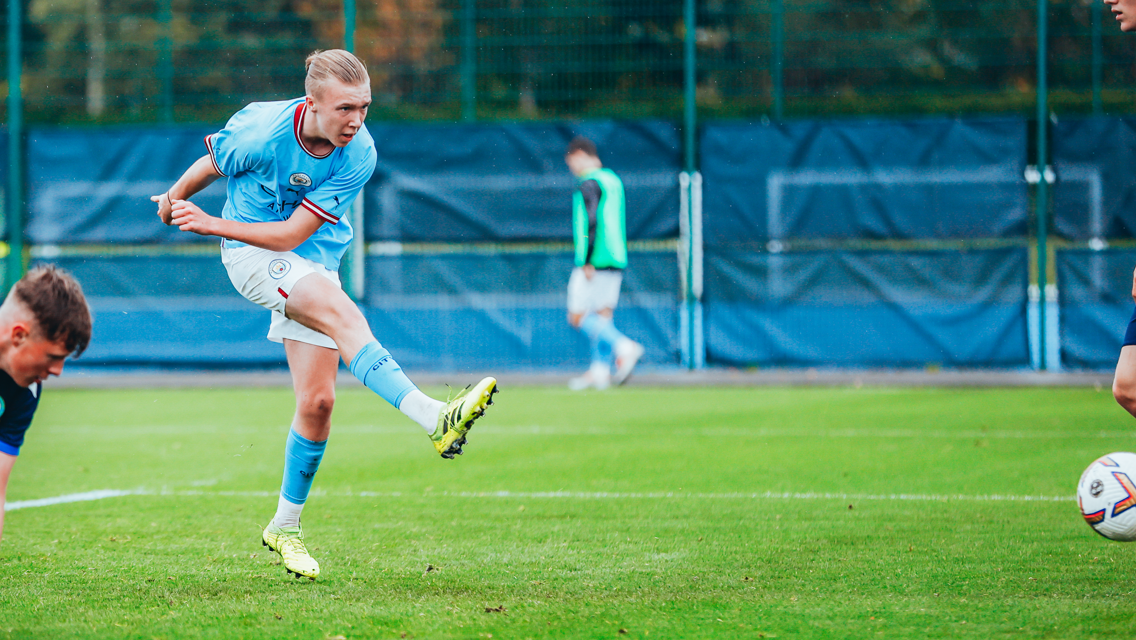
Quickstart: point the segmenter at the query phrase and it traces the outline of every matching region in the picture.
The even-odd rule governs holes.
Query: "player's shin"
[[[386,349],[382,347],[378,341],[373,341],[362,348],[351,361],[349,368],[353,375],[369,388],[396,408],[409,393],[418,389],[402,371],[401,368]]]
[[[592,355],[591,360],[594,365],[598,363],[602,364],[611,365],[613,357],[612,345],[604,341],[598,339],[598,337],[591,340],[592,348]]]
[[[424,394],[411,382],[385,348],[375,341],[364,346],[351,361],[348,369],[366,386],[420,425],[430,434],[436,427],[439,412],[444,403],[430,398]]]
[[[601,321],[599,325],[598,336],[601,342],[607,343],[610,347],[614,347],[623,340],[627,340],[626,336],[616,328],[612,319],[606,318],[599,316]]]
[[[290,429],[285,452],[285,461],[283,478],[277,512],[272,523],[281,528],[295,527],[299,525],[300,515],[326,447],[326,441],[316,442],[309,440]]]

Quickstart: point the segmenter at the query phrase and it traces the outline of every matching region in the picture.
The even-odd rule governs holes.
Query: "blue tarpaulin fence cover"
[[[1028,185],[1022,177],[1028,154],[1026,121],[1005,119],[707,124],[700,133],[705,251],[704,332],[708,363],[721,365],[850,366],[1028,366]],[[370,126],[379,148],[379,166],[363,197],[365,237],[374,244],[364,263],[365,289],[361,303],[377,334],[408,367],[423,369],[578,367],[586,363],[587,342],[564,322],[564,289],[571,266],[569,204],[574,181],[562,164],[564,147],[576,133],[590,136],[628,185],[628,236],[653,247],[634,250],[617,318],[626,332],[647,345],[647,364],[677,365],[682,285],[673,245],[678,232],[681,131],[671,122]],[[161,226],[147,197],[169,186],[205,150],[200,140],[217,126],[149,128],[31,128],[27,146],[27,237],[40,255],[75,272],[89,292],[96,315],[96,338],[83,360],[106,364],[283,365],[283,350],[264,339],[268,314],[234,292],[210,240]],[[1054,229],[1069,240],[1131,238],[1136,227],[1136,174],[1123,170],[1136,144],[1136,119],[1061,120],[1053,127]],[[1057,251],[1062,363],[1072,367],[1110,368],[1132,306],[1128,293],[1136,254],[1127,249]],[[225,196],[220,182],[194,200],[217,213]],[[98,251],[97,245],[145,245],[128,250]]]
[[[955,239],[1020,237],[1027,232],[1027,192],[1023,177],[1027,142],[1025,121],[1018,119],[947,120],[923,119],[906,121],[805,121],[776,124],[712,124],[703,128],[700,147],[704,185],[705,243],[714,246],[791,239]]]

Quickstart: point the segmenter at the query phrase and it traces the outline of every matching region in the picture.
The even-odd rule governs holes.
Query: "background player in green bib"
[[[32,270],[14,286],[0,307],[0,535],[3,530],[4,509],[8,480],[41,397],[43,383],[50,376],[61,375],[66,357],[82,353],[90,340],[92,321],[87,303],[79,284],[65,272],[52,266],[42,266]]]
[[[568,306],[569,322],[588,336],[592,346],[592,360],[589,371],[569,381],[570,388],[580,390],[592,387],[602,390],[612,384],[621,384],[628,378],[644,351],[641,345],[623,335],[613,324],[613,311],[619,299],[623,270],[627,265],[627,248],[625,222],[625,199],[622,181],[614,172],[602,166],[594,142],[579,136],[569,144],[565,159],[570,171],[580,180],[574,195],[572,216],[576,266],[571,275],[568,287]]]

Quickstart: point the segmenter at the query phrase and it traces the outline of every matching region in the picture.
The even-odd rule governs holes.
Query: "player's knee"
[[[1113,395],[1115,400],[1123,407],[1131,413],[1136,414],[1136,380],[1121,376],[1117,376],[1114,380],[1113,387]]]
[[[335,393],[334,388],[327,388],[308,392],[297,396],[297,411],[306,421],[314,423],[322,423],[330,421],[335,402]]]
[[[343,339],[355,337],[364,332],[369,333],[370,329],[365,317],[357,305],[349,299],[345,299],[342,303],[334,305],[327,320],[325,333],[334,339],[338,343]]]

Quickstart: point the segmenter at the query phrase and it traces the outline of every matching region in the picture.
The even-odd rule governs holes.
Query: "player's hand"
[[[217,219],[201,210],[198,206],[187,200],[174,199],[171,212],[172,224],[178,226],[180,230],[205,235],[214,235],[214,224]]]
[[[150,197],[151,201],[158,204],[158,209],[157,214],[164,224],[169,225],[172,223],[172,202],[168,192]]]
[[[583,266],[583,270],[585,277],[589,281],[593,279],[596,270],[594,266],[595,265],[587,264]],[[1133,284],[1136,285],[1136,283]]]
[[[1133,279],[1132,296],[1135,303],[1136,301],[1136,270],[1135,269],[1133,275]]]

